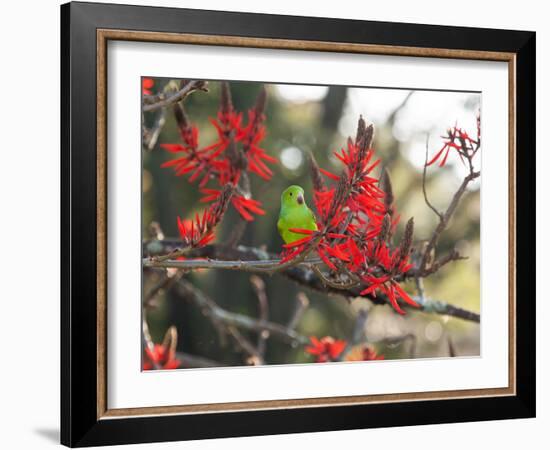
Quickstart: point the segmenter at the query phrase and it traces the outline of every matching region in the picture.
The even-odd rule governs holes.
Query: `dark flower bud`
[[[390,232],[391,222],[391,218],[389,214],[385,214],[382,223],[380,233],[379,232],[378,238],[379,242],[383,242],[387,240],[388,237]]]
[[[390,176],[385,168],[382,172],[380,179],[380,187],[385,194],[384,201],[386,211],[390,216],[393,215],[393,209],[394,198],[393,189]]]
[[[256,117],[260,117],[263,113],[265,109],[266,105],[267,97],[267,93],[264,85],[262,85],[262,86],[256,100],[255,107],[255,109]]]
[[[362,140],[366,130],[366,123],[362,116],[363,115],[361,115],[358,121],[358,125],[357,130],[355,142],[357,146],[359,143]]]
[[[400,246],[400,251],[401,261],[408,257],[412,247],[412,243],[414,230],[414,218],[411,217],[406,225],[405,230]]]
[[[221,85],[221,93],[220,106],[220,110],[222,114],[228,114],[233,111],[233,107],[229,83],[223,82]]]
[[[310,170],[313,186],[315,191],[324,191],[326,188],[326,186],[318,165],[316,160],[312,153],[309,153],[308,155],[310,166]]]

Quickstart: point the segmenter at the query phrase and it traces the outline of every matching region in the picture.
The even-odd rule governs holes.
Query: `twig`
[[[169,276],[168,273],[163,273],[161,276],[161,280],[156,284],[145,294],[143,299],[143,303],[146,308],[153,306],[153,301],[162,291],[170,289],[173,285],[176,282],[180,279],[183,274],[184,273],[180,271],[173,275],[174,276]]]
[[[435,247],[441,234],[446,228],[460,201],[460,200],[465,192],[467,187],[470,182],[480,176],[480,172],[471,171],[464,179],[459,188],[454,195],[445,213],[441,217],[439,223],[433,232],[424,252],[419,268],[421,274],[426,268],[427,262],[430,254]]]
[[[214,301],[209,298],[199,289],[186,280],[182,280],[181,284],[186,290],[185,298],[191,298],[203,312],[212,322],[213,326],[217,329],[220,336],[228,335],[232,338],[238,349],[248,355],[247,362],[256,365],[264,364],[263,356],[259,354],[258,350],[254,346],[244,335],[242,335],[233,322],[223,319],[222,315],[216,313],[216,308],[220,309]]]
[[[428,313],[434,313],[442,315],[446,315],[478,323],[480,323],[480,314],[461,308],[440,300],[432,299],[423,299],[419,297],[411,296],[415,301],[420,304],[420,311]]]
[[[457,355],[455,346],[450,336],[447,336],[447,341],[448,345],[449,355],[451,357],[456,357]]]
[[[449,263],[454,261],[465,260],[469,257],[461,256],[457,250],[454,249],[447,254],[433,263],[427,268],[420,272],[412,268],[412,274],[417,277],[426,277],[438,271],[444,266]],[[415,272],[419,273],[416,275]],[[406,274],[409,276],[409,273]]]
[[[305,293],[299,292],[296,297],[296,306],[294,312],[291,317],[288,323],[287,327],[290,329],[295,329],[299,323],[304,313],[309,306],[310,302],[308,298]]]
[[[437,210],[431,203],[428,198],[426,188],[426,176],[427,172],[428,154],[429,139],[429,135],[427,135],[426,140],[426,144],[425,161],[423,169],[422,184],[422,188],[425,202],[430,209],[439,217],[440,221],[442,221],[443,217],[442,213]]]
[[[227,329],[230,335],[234,340],[238,347],[249,355],[245,362],[251,365],[262,365],[265,363],[263,357],[250,341],[245,337],[241,333],[235,326],[229,325]]]
[[[267,321],[262,321],[240,314],[230,312],[220,307],[212,300],[190,283],[185,280],[180,280],[176,286],[181,296],[193,300],[201,309],[203,308],[207,311],[207,315],[212,319],[223,323],[227,326],[233,326],[256,332],[269,331],[270,334],[290,343],[297,342],[301,344],[307,344],[309,340],[295,331],[283,325]]]
[[[143,105],[142,109],[144,112],[148,112],[167,107],[184,99],[191,93],[197,90],[207,91],[207,83],[202,80],[193,80],[184,85],[179,91],[171,95],[167,95],[163,93],[153,96],[143,96]]]
[[[461,156],[468,160],[469,174],[463,180],[460,186],[454,195],[444,214],[438,211],[429,201],[427,196],[425,184],[426,180],[426,174],[428,162],[428,147],[429,137],[427,137],[426,144],[426,158],[423,170],[423,176],[422,180],[424,197],[426,203],[439,218],[439,222],[426,246],[420,263],[417,270],[417,276],[423,276],[428,262],[441,234],[446,228],[468,186],[469,183],[480,176],[480,172],[474,170],[472,160],[480,145],[480,139],[476,143],[476,149],[469,149],[464,139],[460,138],[462,147]],[[459,259],[457,252],[450,259],[444,260],[440,267],[444,264],[452,260]]]
[[[356,317],[352,334],[351,338],[349,339],[345,348],[339,356],[338,359],[339,361],[344,360],[347,355],[352,349],[354,347],[364,342],[366,332],[365,327],[368,316],[368,309],[361,309],[358,313]]]
[[[269,307],[268,300],[265,288],[265,282],[259,277],[255,275],[250,277],[250,282],[258,300],[259,308],[259,319],[264,322],[269,319]],[[265,330],[260,332],[258,336],[257,349],[259,355],[263,358],[265,352],[266,346],[266,342],[269,337],[269,331]]]
[[[157,119],[153,128],[144,130],[144,134],[143,139],[144,145],[148,151],[151,151],[155,146],[162,130],[166,122],[166,109],[161,109],[158,114]]]
[[[312,265],[311,267],[317,276],[319,277],[323,284],[330,286],[332,288],[342,290],[350,289],[360,285],[359,281],[350,277],[350,282],[340,282],[334,281],[327,277],[321,270],[317,265]]]
[[[402,101],[392,112],[388,117],[387,122],[388,123],[393,123],[397,114],[405,107],[414,93],[416,91],[410,91]]]
[[[147,322],[145,319],[145,313],[143,313],[142,328],[142,336],[144,348],[148,348],[152,353],[154,350],[154,344],[151,337]],[[159,370],[161,368],[157,362],[153,360],[151,362],[155,370]]]

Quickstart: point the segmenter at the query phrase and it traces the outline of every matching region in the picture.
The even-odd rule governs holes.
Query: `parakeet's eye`
[[[291,193],[288,194],[292,197],[293,194]]]

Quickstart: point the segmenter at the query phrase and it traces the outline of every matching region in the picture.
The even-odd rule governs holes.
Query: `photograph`
[[[141,96],[142,220],[142,299],[142,343],[142,371],[320,363],[354,363],[385,364],[389,361],[434,358],[480,357],[480,249],[482,96],[480,92],[361,86],[283,84],[269,81],[203,80],[143,76],[136,96]]]
[[[515,25],[482,9],[454,8],[452,16],[414,5],[414,18],[393,7],[386,18],[354,5],[347,9],[303,10],[213,9],[79,2],[61,5],[60,28],[60,165],[60,304],[58,321],[36,314],[41,326],[60,324],[60,364],[52,372],[60,392],[59,441],[69,447],[164,443],[248,437],[271,441],[354,430],[379,445],[392,434],[415,433],[424,425],[445,430],[439,437],[417,442],[442,444],[452,427],[486,427],[499,420],[524,419],[537,416],[536,315],[536,188],[536,33],[522,10],[514,11]],[[514,433],[485,432],[487,439],[515,443]],[[51,202],[22,201],[13,197],[37,218],[33,205],[51,210]],[[14,265],[26,278],[15,287],[29,282],[28,261]],[[51,339],[46,350],[33,352],[51,361]],[[17,239],[18,247],[8,254],[28,258]],[[50,175],[54,172],[34,163],[27,167]],[[27,188],[35,197],[38,185],[25,178]]]

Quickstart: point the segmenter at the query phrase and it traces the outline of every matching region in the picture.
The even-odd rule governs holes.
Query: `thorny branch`
[[[222,308],[200,290],[191,283],[186,280],[180,280],[175,287],[177,293],[183,297],[192,301],[201,309],[210,320],[223,323],[226,326],[230,326],[260,333],[266,331],[272,336],[287,342],[292,343],[306,344],[308,339],[287,326],[264,320],[255,319],[241,314],[230,312]]]
[[[418,276],[424,276],[433,272],[425,272],[428,261],[433,250],[434,250],[441,235],[445,230],[455,211],[470,182],[479,177],[480,173],[473,170],[473,166],[470,166],[470,172],[464,179],[455,193],[444,214],[439,213],[439,222],[428,242],[418,269]],[[446,262],[452,261],[452,258],[446,260]],[[439,266],[443,265],[441,260]]]
[[[267,274],[280,274],[312,290],[340,296],[347,298],[353,298],[360,297],[361,287],[357,287],[345,289],[338,289],[325,284],[308,265],[308,261],[286,266],[284,270],[275,270],[270,272],[269,267],[280,267],[274,255],[258,248],[241,246],[234,248],[228,248],[218,244],[213,244],[193,251],[188,255],[197,258],[207,258],[205,259],[190,259],[182,261],[163,261],[164,266],[172,267],[172,262],[177,263],[177,267],[181,269],[191,266],[203,268],[213,268],[233,270],[242,270],[255,273],[258,268],[260,273]],[[420,303],[420,311],[445,315],[479,323],[480,319],[479,314],[437,300],[427,299]],[[173,251],[178,248],[180,241],[175,240],[145,242],[143,250],[145,255],[160,254]],[[366,297],[375,304],[386,304],[384,297],[379,295],[375,298],[370,296]],[[144,267],[155,267],[150,258],[146,257]]]
[[[155,95],[150,95],[143,96],[143,103],[142,112],[151,112],[174,104],[183,100],[193,92],[198,90],[206,92],[208,91],[207,86],[207,82],[202,80],[194,80],[185,82],[178,91],[174,93],[170,92],[166,93],[165,92]]]

